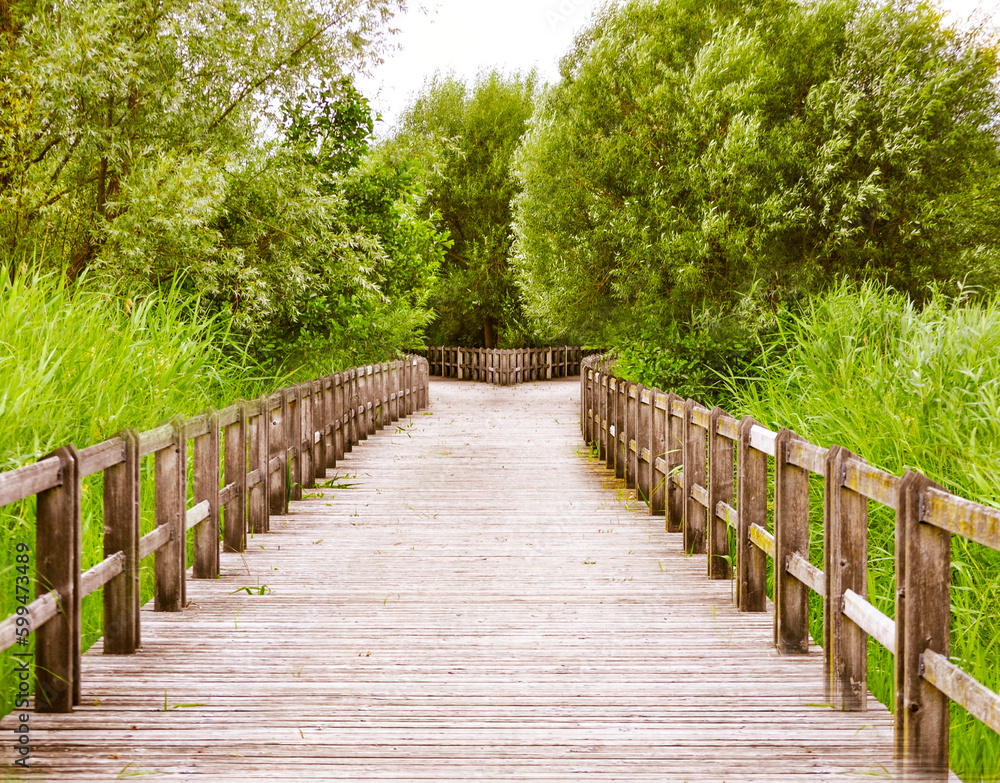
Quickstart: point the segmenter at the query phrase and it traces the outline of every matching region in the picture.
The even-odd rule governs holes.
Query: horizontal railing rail
[[[401,360],[355,368],[185,420],[180,418],[144,433],[127,430],[103,442],[81,450],[67,444],[38,462],[0,474],[0,507],[36,497],[36,514],[34,591],[29,576],[30,545],[16,544],[16,613],[0,621],[0,651],[25,646],[34,634],[35,704],[36,712],[69,712],[81,701],[81,599],[103,588],[104,616],[104,654],[133,654],[140,646],[140,562],[154,556],[154,610],[179,613],[186,606],[187,532],[193,530],[192,578],[209,579],[219,575],[220,551],[244,552],[248,534],[268,532],[271,514],[287,513],[289,500],[296,500],[360,441],[428,404],[428,364],[422,357],[410,356]],[[81,574],[82,479],[103,472],[104,560]],[[154,461],[154,529],[140,537],[140,466],[146,456]],[[189,478],[194,489],[189,506]]]
[[[954,701],[995,731],[1000,732],[1000,696],[950,661],[950,536],[958,535],[993,549],[1000,549],[1000,511],[950,494],[919,473],[908,471],[901,477],[881,471],[842,447],[820,448],[787,429],[772,432],[749,417],[737,419],[719,408],[709,409],[689,399],[618,378],[608,358],[593,356],[583,359],[581,402],[582,436],[609,469],[648,504],[649,514],[664,514],[667,531],[681,533],[685,552],[706,555],[708,578],[735,579],[734,599],[740,611],[765,612],[768,565],[773,569],[774,645],[782,655],[809,652],[809,591],[823,598],[823,646],[826,695],[832,705],[845,710],[867,710],[867,649],[870,636],[895,656],[896,751],[904,776],[928,780],[948,780],[949,701]],[[869,502],[876,502],[897,512],[895,540],[897,583],[894,618],[890,618],[867,600]],[[824,568],[818,568],[809,561],[809,475],[824,477]],[[735,557],[730,557],[729,530],[735,531]]]
[[[539,380],[577,376],[580,372],[582,359],[590,352],[578,346],[565,346],[531,349],[487,349],[435,346],[413,352],[428,358],[430,375],[435,376],[479,381],[504,386]]]

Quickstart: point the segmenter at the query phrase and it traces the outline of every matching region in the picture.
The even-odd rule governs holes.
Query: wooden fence
[[[0,623],[0,651],[24,644],[29,633],[35,633],[35,711],[70,712],[80,701],[81,599],[104,586],[104,653],[131,654],[140,646],[140,562],[149,555],[155,556],[155,611],[181,612],[186,603],[187,531],[193,530],[193,579],[215,578],[219,572],[220,539],[225,551],[243,552],[247,533],[267,533],[271,514],[287,513],[289,499],[295,500],[357,443],[390,423],[428,405],[427,360],[410,356],[403,360],[356,368],[186,420],[179,417],[161,427],[141,434],[130,429],[104,442],[79,451],[71,444],[33,464],[0,474],[0,507],[36,496],[35,597],[29,604],[27,566],[17,580],[18,612]],[[104,561],[81,574],[81,503],[83,478],[103,472]],[[140,461],[149,455],[154,459],[155,529],[140,537]],[[17,552],[16,563],[28,563],[29,553]],[[188,444],[193,446],[191,477],[188,470]],[[189,477],[193,483],[193,505],[188,505]]]
[[[685,551],[706,554],[708,577],[735,580],[735,601],[741,611],[765,612],[767,569],[773,568],[774,643],[781,654],[808,653],[809,590],[824,598],[823,639],[826,692],[831,704],[845,710],[866,710],[868,637],[895,654],[896,752],[906,777],[945,781],[948,777],[949,700],[953,700],[992,729],[1000,733],[1000,697],[951,662],[949,655],[950,609],[950,542],[952,533],[1000,550],[1000,511],[951,495],[922,475],[908,471],[901,477],[881,471],[842,447],[819,448],[787,429],[773,433],[748,417],[739,420],[724,412],[616,377],[608,360],[591,356],[583,361],[581,408],[583,436],[609,468],[648,503],[649,514],[665,514],[667,531],[681,532]],[[895,620],[885,615],[867,601],[867,521],[870,501],[895,510],[896,585]],[[824,569],[809,562],[809,474],[824,478]],[[768,492],[773,494],[772,531],[768,531]],[[735,558],[730,555],[729,530],[735,530]]]
[[[488,382],[503,386],[538,380],[574,376],[579,374],[585,351],[581,347],[562,346],[546,348],[502,350],[453,347],[433,347],[414,352],[427,357],[431,375]]]

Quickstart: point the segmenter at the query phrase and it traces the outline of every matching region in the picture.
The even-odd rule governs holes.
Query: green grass
[[[127,426],[148,429],[179,413],[190,416],[209,406],[222,407],[240,396],[253,397],[283,380],[265,375],[248,356],[229,344],[224,324],[203,314],[198,304],[174,290],[136,300],[114,297],[80,284],[66,287],[59,276],[23,274],[13,281],[0,282],[0,470],[8,470],[33,461],[71,441],[81,448],[107,438]],[[0,509],[0,618],[15,611],[14,546],[22,541],[34,549],[34,499]],[[102,485],[100,475],[84,481],[83,512],[83,568],[89,568],[103,558]],[[102,607],[99,593],[85,600],[82,621],[85,647],[101,636]],[[9,652],[0,656],[0,716],[11,710],[12,658]],[[152,459],[143,465],[143,533],[152,529]],[[144,574],[144,599],[151,595],[151,577]]]
[[[758,379],[733,383],[734,414],[749,414],[773,429],[785,426],[819,446],[841,445],[888,472],[900,475],[907,469],[920,471],[958,495],[1000,508],[1000,305],[994,298],[975,303],[950,300],[938,295],[924,308],[915,307],[903,297],[874,285],[840,287],[819,298],[799,317],[788,321],[767,353]],[[1000,553],[953,537],[951,658],[994,691],[1000,690]],[[959,708],[952,707],[951,766],[964,780],[1000,780],[1000,737]],[[869,591],[875,605],[892,617],[895,591],[894,513],[872,502],[869,527]],[[877,699],[891,706],[893,688],[892,655],[870,641],[869,685]],[[822,565],[821,484],[813,493],[812,534],[813,562]],[[819,602],[813,608],[814,638],[821,638]]]

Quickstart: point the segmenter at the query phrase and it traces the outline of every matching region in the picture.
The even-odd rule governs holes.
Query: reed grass
[[[221,407],[242,396],[248,398],[279,385],[285,379],[269,376],[244,352],[230,342],[224,321],[206,314],[197,301],[181,293],[179,287],[133,300],[95,290],[82,281],[67,287],[60,275],[23,273],[0,283],[0,470],[8,470],[33,461],[69,442],[81,447],[99,442],[128,426],[146,430],[178,414],[192,415],[209,406]],[[15,611],[14,544],[24,542],[34,549],[34,499],[0,509],[0,619]],[[102,479],[97,475],[84,481],[83,510],[83,568],[89,568],[103,558]],[[99,593],[85,600],[82,621],[85,647],[101,636],[102,608]],[[11,710],[12,656],[0,654],[0,716]],[[143,533],[152,528],[152,464],[143,466]],[[151,595],[151,577],[145,574],[144,599]]]

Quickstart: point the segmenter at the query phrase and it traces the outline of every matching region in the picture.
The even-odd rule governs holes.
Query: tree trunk
[[[496,330],[497,320],[488,314],[484,314],[483,318],[484,340],[486,349],[492,349],[497,347],[497,337]]]

